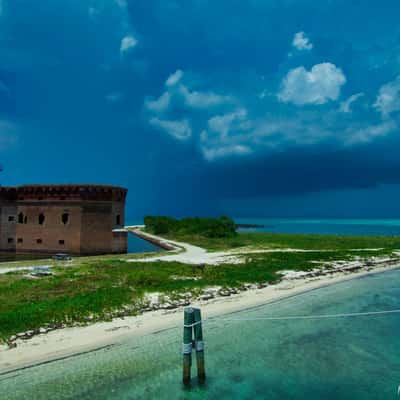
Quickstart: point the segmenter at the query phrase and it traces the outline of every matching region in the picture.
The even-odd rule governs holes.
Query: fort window
[[[122,216],[118,215],[116,217],[116,225],[120,225],[121,223],[121,217]]]
[[[15,219],[15,217],[13,216],[9,216],[8,219],[9,222],[13,222]]]
[[[39,225],[43,225],[45,220],[45,218],[44,214],[39,214],[38,221]]]
[[[8,243],[13,243],[14,242],[13,238],[8,238]]]
[[[18,238],[17,241],[17,243],[23,243],[23,239],[22,238]]]
[[[24,221],[24,217],[23,213],[19,213],[18,216],[18,223],[22,224]]]
[[[69,221],[69,214],[67,213],[63,213],[62,216],[62,222],[65,226]]]
[[[65,241],[63,240],[59,240],[59,244],[62,245],[66,244],[65,243]]]
[[[37,239],[36,242],[38,244],[42,244],[42,239]]]

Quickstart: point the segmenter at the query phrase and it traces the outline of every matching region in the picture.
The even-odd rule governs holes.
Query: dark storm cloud
[[[311,149],[292,149],[270,157],[220,163],[209,167],[210,185],[213,189],[214,193],[224,197],[241,197],[295,195],[334,189],[365,188],[371,188],[383,183],[400,183],[400,161],[395,157],[386,160],[386,155],[391,151],[383,146],[378,146],[373,150],[367,147],[362,148],[330,151],[326,149],[317,148]]]
[[[162,212],[180,214],[223,211],[222,199],[314,193],[334,189],[376,187],[383,183],[399,183],[399,165],[397,158],[400,107],[397,102],[397,77],[400,73],[400,30],[398,26],[398,2],[390,0],[364,2],[295,0],[76,0],[27,2],[23,0],[3,0],[0,28],[0,142],[6,144],[10,135],[18,136],[18,146],[1,145],[6,183],[73,181],[108,182],[131,187],[130,204],[135,213]],[[181,70],[181,77],[173,84],[167,80]],[[296,46],[292,43],[297,33],[303,41]]]

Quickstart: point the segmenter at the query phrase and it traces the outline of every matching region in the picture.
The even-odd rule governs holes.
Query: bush
[[[155,234],[170,234],[177,233],[183,235],[197,235],[209,238],[221,238],[232,237],[236,235],[235,223],[230,217],[208,218],[203,218],[199,217],[178,219],[162,216],[146,216],[144,220],[146,228],[147,229]]]
[[[178,221],[173,218],[162,216],[157,217],[151,216],[147,216],[144,218],[144,222],[147,229],[148,229],[155,234],[166,234],[175,230],[175,226]]]

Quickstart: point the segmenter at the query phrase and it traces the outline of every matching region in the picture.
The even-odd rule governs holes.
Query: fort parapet
[[[0,251],[7,251],[21,253],[66,253],[88,255],[93,254],[122,253],[127,251],[127,233],[121,229],[125,224],[125,203],[127,192],[125,188],[103,185],[25,185],[16,187],[0,187]]]

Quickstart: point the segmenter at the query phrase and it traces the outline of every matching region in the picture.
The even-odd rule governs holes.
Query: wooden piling
[[[194,311],[192,307],[190,307],[184,309],[184,318],[183,341],[183,385],[190,385],[191,379],[192,350],[193,336]]]
[[[206,376],[205,371],[204,348],[202,325],[201,310],[197,308],[194,308],[194,336],[196,353],[197,369],[198,381],[200,384],[205,382]]]

